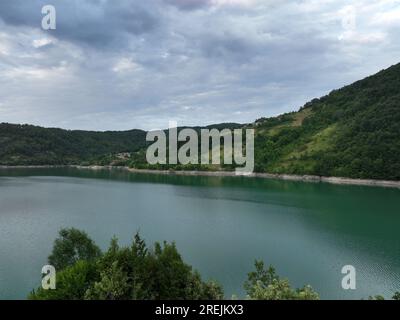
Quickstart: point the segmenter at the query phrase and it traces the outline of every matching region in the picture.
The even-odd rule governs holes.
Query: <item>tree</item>
[[[224,293],[222,287],[216,282],[211,280],[207,282],[203,282],[199,273],[198,272],[194,272],[191,277],[189,277],[185,291],[185,299],[190,300],[224,300]]]
[[[274,269],[271,265],[267,270],[262,261],[256,261],[255,264],[256,271],[248,273],[248,279],[245,283],[244,287],[247,292],[249,299],[256,300],[318,300],[319,298],[318,294],[309,285],[299,289],[292,289],[288,280],[279,278]]]
[[[248,296],[252,296],[255,294],[255,290],[258,290],[260,286],[260,288],[264,288],[268,287],[272,283],[274,279],[280,279],[276,273],[274,268],[270,265],[267,270],[264,267],[264,261],[255,260],[255,265],[256,271],[248,273],[248,280],[245,282],[244,287],[246,291]]]
[[[76,262],[74,265],[67,267],[63,270],[57,273],[56,290],[45,290],[40,287],[36,290],[34,290],[29,294],[28,299],[35,300],[83,300],[86,292],[92,284],[94,282],[98,280],[99,276],[95,264],[82,260]]]
[[[130,247],[120,247],[116,238],[112,239],[108,251],[99,259],[97,264],[101,274],[101,280],[95,284],[87,293],[86,298],[91,299],[143,299],[147,300],[154,299],[223,299],[222,287],[213,281],[203,282],[198,272],[192,270],[192,267],[184,263],[174,243],[170,244],[164,241],[163,245],[155,243],[153,249],[148,249],[144,240],[137,233]]]
[[[385,300],[385,297],[381,295],[376,295],[374,296],[370,296],[369,295],[368,300]],[[394,300],[399,301],[400,299],[400,292],[396,291],[392,298],[392,300]]]
[[[59,233],[59,237],[55,240],[52,252],[48,258],[49,264],[53,265],[56,269],[58,271],[65,269],[66,267],[74,265],[78,260],[93,261],[101,256],[101,251],[97,245],[91,240],[85,232],[72,228],[69,229],[61,229]]]
[[[145,242],[137,233],[130,247],[120,247],[117,238],[113,238],[107,251],[103,254],[92,240],[83,232],[75,229],[62,229],[59,237],[55,242],[50,261],[61,270],[57,272],[56,290],[45,290],[41,288],[33,290],[27,298],[35,300],[71,300],[75,299],[106,300],[124,300],[129,299],[160,300],[164,299],[217,300],[225,298],[222,287],[215,281],[203,281],[199,273],[189,265],[184,262],[174,243],[155,243],[153,248],[148,249]],[[248,273],[248,279],[244,285],[249,299],[278,300],[319,300],[318,294],[309,286],[294,290],[286,279],[280,279],[272,266],[265,268],[263,261],[255,261],[255,271]],[[399,298],[400,294],[396,293],[394,299]]]
[[[381,301],[386,299],[381,295],[376,295],[374,296],[370,296],[369,295],[368,300],[372,300]]]
[[[145,242],[137,233],[130,247],[120,247],[115,237],[111,240],[109,248],[104,254],[85,233],[75,229],[62,229],[59,238],[55,241],[53,252],[49,260],[61,271],[57,273],[57,289],[47,291],[40,288],[30,294],[29,299],[93,299],[98,300],[149,299],[222,299],[224,295],[221,286],[213,281],[204,282],[198,272],[193,270],[191,266],[184,262],[174,243],[155,243],[154,248],[148,249]]]
[[[115,260],[111,267],[101,272],[100,281],[94,283],[94,285],[86,291],[85,295],[85,299],[92,300],[126,300],[131,298],[130,293],[130,289],[128,280],[128,276],[122,270],[118,265],[118,264]]]

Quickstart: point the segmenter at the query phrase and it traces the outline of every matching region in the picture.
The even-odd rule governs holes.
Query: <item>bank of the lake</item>
[[[71,165],[43,165],[21,166],[0,166],[0,170],[13,169],[34,169],[41,168],[45,169],[56,168],[65,168],[67,167],[79,169],[94,170],[126,170],[133,173],[155,174],[172,175],[195,176],[226,177],[238,177],[238,176],[250,178],[275,179],[282,180],[308,182],[320,183],[321,182],[342,185],[369,186],[392,188],[400,188],[400,181],[365,179],[357,179],[342,177],[329,177],[310,175],[300,175],[280,174],[262,173],[238,174],[233,171],[200,171],[178,170],[164,170],[142,169],[120,166],[103,166],[95,165],[91,166]]]

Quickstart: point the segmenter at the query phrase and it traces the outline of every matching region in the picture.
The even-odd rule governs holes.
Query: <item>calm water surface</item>
[[[133,174],[121,171],[85,171],[74,169],[20,169],[16,170],[0,170],[0,299],[25,298],[31,289],[38,286],[41,280],[41,268],[46,262],[59,229],[63,227],[75,227],[85,230],[105,250],[112,235],[117,235],[122,244],[129,244],[134,233],[139,230],[149,244],[161,240],[175,241],[185,260],[201,272],[204,278],[213,278],[223,284],[227,296],[244,294],[242,285],[255,259],[262,259],[268,264],[274,265],[281,276],[289,278],[294,287],[310,283],[326,299],[365,298],[371,295],[382,294],[389,298],[400,286],[400,190],[368,187],[362,187],[243,178],[193,177]],[[341,289],[341,267],[350,264],[357,268],[357,291],[345,291]]]

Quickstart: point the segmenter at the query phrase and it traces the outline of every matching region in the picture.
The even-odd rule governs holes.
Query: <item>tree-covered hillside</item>
[[[114,131],[103,132],[81,131],[74,131],[51,128],[44,128],[28,125],[17,125],[2,123],[0,126],[0,165],[43,165],[76,164],[95,163],[107,156],[111,154],[116,154],[124,152],[132,152],[144,148],[146,131],[136,130],[116,132]]]
[[[400,180],[400,63],[362,80],[307,103],[297,112],[288,113],[277,117],[259,119],[253,124],[242,126],[256,128],[255,152],[255,171],[260,172],[315,175],[394,180]],[[48,129],[26,125],[0,124],[0,164],[7,165],[46,164],[111,164],[126,165],[139,168],[168,168],[168,166],[149,166],[145,159],[145,132],[140,130],[117,132],[70,131],[58,129]],[[192,169],[208,170],[219,169],[232,170],[232,166],[219,166],[175,165],[173,169]],[[229,123],[213,125],[206,128],[237,128],[241,125]],[[130,152],[129,157],[119,156],[121,152]]]
[[[255,147],[257,171],[300,174],[311,174],[315,175],[400,180],[400,63],[375,75],[338,90],[334,90],[328,95],[307,103],[299,112],[287,114],[274,118],[257,120],[255,125],[257,129],[256,148]]]

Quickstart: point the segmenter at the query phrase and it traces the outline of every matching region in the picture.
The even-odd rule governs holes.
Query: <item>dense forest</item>
[[[5,165],[44,165],[79,164],[94,163],[110,155],[130,151],[130,152],[139,150],[145,146],[145,140],[146,132],[141,130],[122,131],[120,132],[113,131],[103,132],[81,131],[77,130],[73,131],[54,128],[42,128],[37,126],[27,125],[18,125],[3,123],[0,126],[0,164]]]
[[[307,103],[297,111],[270,118],[261,118],[250,124],[243,125],[233,124],[219,124],[206,128],[254,128],[256,133],[255,140],[255,172],[302,174],[359,178],[400,180],[400,63],[360,81],[332,92],[325,96]],[[119,165],[141,168],[188,170],[232,170],[233,166],[201,166],[197,165],[149,166],[145,160],[146,132],[139,130],[120,132],[103,132],[71,131],[59,129],[48,129],[27,125],[0,124],[0,165],[82,164]]]

